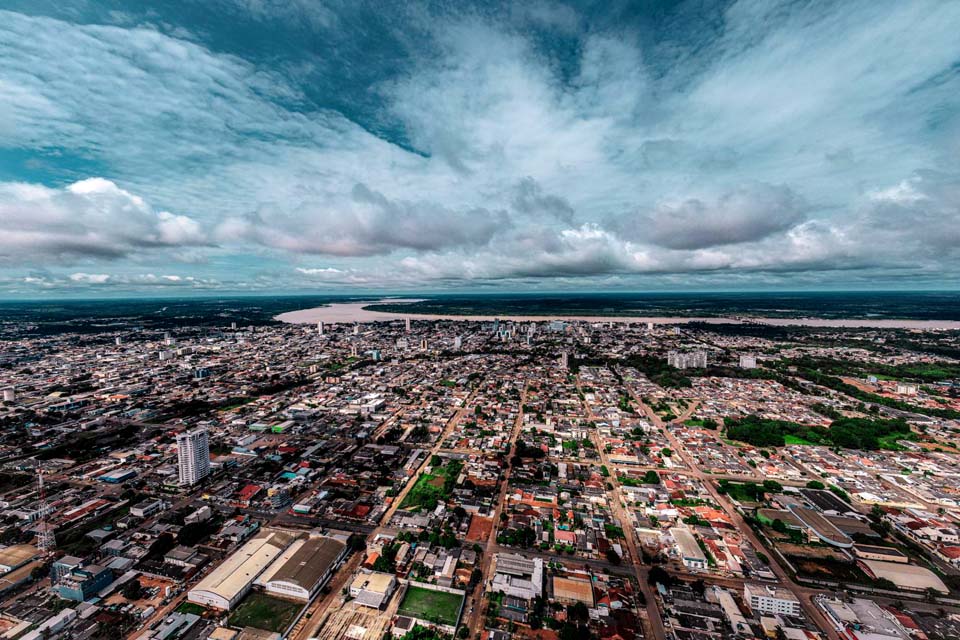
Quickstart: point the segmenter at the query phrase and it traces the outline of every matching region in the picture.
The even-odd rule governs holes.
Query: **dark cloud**
[[[662,203],[649,213],[641,212],[620,216],[611,220],[611,227],[626,239],[678,250],[689,250],[757,241],[792,228],[804,220],[809,207],[803,198],[787,187],[762,184],[755,184],[738,188],[712,200],[692,198],[675,203]]]
[[[533,216],[546,215],[568,224],[573,222],[575,213],[573,208],[567,200],[559,196],[544,193],[540,185],[532,177],[525,177],[514,190],[512,205],[517,212]]]

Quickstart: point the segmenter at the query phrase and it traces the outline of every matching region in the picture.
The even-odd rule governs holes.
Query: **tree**
[[[825,484],[817,480],[812,480],[807,483],[806,487],[810,489],[821,490],[825,489]]]
[[[778,518],[773,521],[772,528],[776,531],[780,533],[787,533],[787,526],[783,520]]]
[[[143,593],[142,585],[138,579],[132,579],[125,584],[122,591],[122,595],[129,601],[139,600]]]
[[[643,484],[660,484],[660,477],[658,473],[653,470],[648,470],[645,474],[643,480]]]
[[[655,566],[650,569],[647,580],[650,585],[654,586],[657,584],[661,584],[665,586],[670,586],[672,583],[672,577],[667,572],[667,571],[660,566]]]
[[[783,490],[783,486],[779,482],[772,480],[763,480],[763,487],[766,493],[781,493]]]
[[[611,564],[618,565],[621,563],[621,557],[612,547],[607,549],[606,554],[607,559]]]

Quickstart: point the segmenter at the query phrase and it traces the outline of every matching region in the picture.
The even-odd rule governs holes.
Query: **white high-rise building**
[[[318,335],[323,336],[324,334],[324,328],[323,323],[322,321],[318,321],[317,325]]]
[[[757,361],[756,356],[744,354],[739,356],[739,367],[742,369],[755,369],[757,366]]]
[[[406,318],[405,321],[405,330],[408,334],[411,330],[411,322],[410,318]]]
[[[462,337],[457,335],[454,339],[454,349],[458,350],[462,348]]]
[[[210,474],[209,438],[207,430],[203,428],[177,434],[179,479],[181,485],[194,485]]]
[[[561,369],[569,369],[569,353],[565,351],[561,353],[559,361],[559,365]]]
[[[668,365],[679,369],[696,368],[707,368],[707,353],[704,351],[680,352],[676,351],[672,351],[668,353],[667,361]]]

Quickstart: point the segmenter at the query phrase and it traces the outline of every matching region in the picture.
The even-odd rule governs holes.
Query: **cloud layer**
[[[960,6],[925,0],[909,3],[857,0],[825,6],[757,0],[683,3],[652,13],[612,1],[601,8],[551,3],[388,7],[378,3],[278,3],[223,0],[199,4],[183,0],[142,12],[132,6],[119,13],[108,3],[15,3],[0,18],[0,290],[22,296],[32,285],[50,288],[181,286],[230,289],[541,287],[817,286],[871,282],[944,287],[960,275],[960,73]]]

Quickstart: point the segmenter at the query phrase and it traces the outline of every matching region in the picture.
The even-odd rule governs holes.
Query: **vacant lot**
[[[408,589],[398,610],[398,614],[418,618],[423,620],[442,624],[455,625],[458,621],[458,616],[463,599],[460,595],[431,590],[411,585]]]
[[[229,624],[238,627],[252,627],[281,634],[292,622],[303,605],[274,598],[258,593],[253,593],[243,601],[230,617]]]

